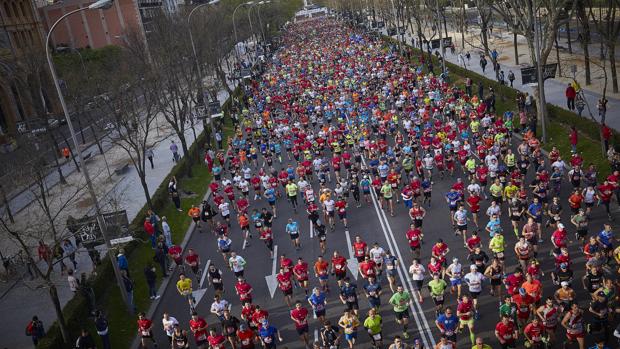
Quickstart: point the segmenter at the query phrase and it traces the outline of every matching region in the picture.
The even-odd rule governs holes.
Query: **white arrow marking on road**
[[[200,285],[199,285],[202,289],[205,279],[206,279],[206,275],[208,271],[210,264],[211,264],[211,260],[209,259],[207,262],[205,267],[200,281]]]
[[[201,289],[199,289],[192,292],[192,294],[195,300],[195,304],[194,307],[197,307],[199,303],[203,297],[206,293],[207,289],[205,288]]]
[[[276,277],[277,259],[278,246],[276,244],[274,247],[274,255],[271,275],[264,276],[271,296],[272,299],[274,296],[277,288],[278,282]]]
[[[355,280],[357,280],[358,275],[359,265],[357,260],[355,257],[351,240],[350,235],[348,230],[345,230],[346,237],[349,254],[350,257],[347,261],[347,266],[349,269]]]

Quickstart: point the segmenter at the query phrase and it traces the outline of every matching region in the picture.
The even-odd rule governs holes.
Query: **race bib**
[[[388,270],[393,270],[394,269],[394,265],[388,264],[387,267]]]
[[[196,337],[197,342],[198,341],[202,341],[206,340],[206,333],[205,335],[204,333]]]
[[[500,252],[496,253],[497,257],[501,259],[502,258],[504,258],[504,254],[503,252]]]
[[[250,344],[250,340],[248,339],[244,339],[241,341],[242,345],[246,346]]]
[[[272,342],[272,338],[270,337],[266,337],[263,339],[264,343],[268,343],[268,344]]]
[[[443,295],[437,295],[439,296],[435,296],[435,299],[438,301],[443,301],[444,297]]]
[[[219,278],[213,278],[212,281],[214,283],[221,283],[221,279]]]
[[[381,334],[379,333],[377,334],[376,334],[372,336],[375,341],[377,341],[381,340]]]
[[[144,336],[150,336],[150,331],[146,330],[142,330],[144,331],[141,331],[141,335]]]
[[[353,296],[348,296],[347,298],[347,302],[355,302],[355,297]]]

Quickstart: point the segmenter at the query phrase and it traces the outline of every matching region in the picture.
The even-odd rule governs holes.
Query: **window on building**
[[[20,17],[23,15],[21,15],[19,10],[15,2],[12,2],[12,7],[13,13],[15,17]]]
[[[25,4],[23,1],[19,3],[20,8],[22,15],[22,16],[27,17],[28,17],[28,10],[27,12]]]

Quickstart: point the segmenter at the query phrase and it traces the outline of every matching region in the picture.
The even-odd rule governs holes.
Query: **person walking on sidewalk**
[[[157,294],[156,285],[157,280],[156,269],[151,263],[148,263],[144,269],[144,273],[146,281],[148,288],[149,298],[152,300],[160,298]]]
[[[569,140],[571,145],[571,149],[572,153],[576,153],[577,152],[578,134],[577,130],[575,126],[571,126],[571,129],[569,135]]]
[[[485,70],[488,62],[484,56],[483,54],[482,56],[481,54],[479,63],[481,68],[482,68],[483,74],[485,73]]]
[[[178,162],[180,157],[178,151],[178,147],[176,143],[172,140],[169,148],[172,153],[174,163]]]
[[[151,167],[151,169],[154,169],[154,164],[153,160],[154,156],[153,148],[151,147],[145,151],[145,155],[150,163]]]
[[[32,320],[29,322],[26,328],[26,335],[31,337],[34,345],[37,346],[40,339],[45,336],[45,330],[43,324],[38,318],[37,316],[33,316]]]
[[[575,89],[571,83],[569,83],[565,91],[565,95],[567,102],[567,108],[572,111],[575,110],[575,104],[576,94],[577,94]]]
[[[96,317],[95,322],[95,326],[97,333],[100,337],[103,345],[103,349],[111,349],[108,320],[102,312],[98,310],[95,315]]]
[[[606,115],[607,107],[608,100],[605,98],[603,97],[598,100],[597,107],[599,113],[599,117],[602,119]]]
[[[509,70],[508,75],[508,77],[507,75],[509,82],[510,80],[510,85],[511,89],[513,87],[513,83],[515,79],[515,75],[513,71],[511,70]]]

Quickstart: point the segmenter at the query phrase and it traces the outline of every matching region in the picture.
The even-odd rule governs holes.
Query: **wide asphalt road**
[[[412,284],[408,271],[413,259],[405,234],[411,222],[403,203],[396,204],[395,217],[390,217],[389,212],[381,211],[374,196],[373,201],[357,209],[351,197],[348,209],[350,239],[359,234],[370,246],[375,242],[398,257],[401,264],[398,280],[410,291]],[[275,291],[275,296],[271,298],[265,277],[272,274],[274,263],[269,257],[268,251],[255,232],[251,245],[242,250],[241,232],[234,220],[229,235],[233,241],[233,249],[247,260],[246,279],[253,286],[254,303],[269,311],[270,323],[280,329],[284,339],[284,345],[289,348],[303,348],[289,315],[289,310],[279,289]],[[424,267],[428,264],[432,244],[441,237],[451,248],[448,260],[457,256],[466,271],[468,267],[467,250],[463,246],[462,237],[455,236],[449,218],[449,212],[444,196],[458,177],[466,178],[458,168],[453,178],[434,176],[433,197],[432,207],[425,206],[427,213],[423,227],[425,238],[421,257]],[[312,267],[320,251],[317,239],[311,237],[310,225],[305,212],[301,209],[294,213],[288,201],[279,198],[277,205],[278,218],[273,223],[274,243],[277,247],[277,258],[284,254],[295,262],[300,256]],[[203,268],[209,260],[224,272],[225,294],[224,298],[233,304],[233,314],[240,318],[240,301],[234,290],[235,277],[218,251],[215,238],[204,225],[204,232],[194,231],[187,246],[195,249],[201,257]],[[187,329],[190,317],[187,303],[176,291],[177,270],[173,273],[153,318],[158,343],[168,342],[161,327],[161,316],[165,310],[180,321],[182,328]],[[409,310],[411,317],[409,344],[416,337],[420,337],[429,349],[439,337],[439,332],[434,324],[435,312],[432,300],[424,289],[424,304],[412,303]],[[581,278],[584,274],[584,259],[580,244],[575,242],[567,200],[570,190],[570,183],[565,183],[561,198],[564,209],[562,220],[569,230],[570,248],[575,276],[573,287],[577,292],[580,305],[586,309],[589,302],[589,296],[581,286]],[[480,319],[475,323],[476,335],[480,335],[495,348],[498,344],[493,333],[495,325],[499,321],[498,308],[498,298],[490,295],[487,282],[479,303]],[[549,253],[551,246],[549,239],[552,231],[548,228],[543,235],[545,241],[540,247],[538,257],[545,275],[542,279],[544,286],[544,296],[551,296],[556,288],[551,282],[550,274],[554,267],[553,258]],[[387,302],[391,295],[389,286],[384,278],[382,301],[380,313],[384,320],[384,338],[391,340],[394,335],[402,334],[401,327],[395,323],[392,308]],[[326,260],[330,259],[333,251],[337,250],[346,257],[350,258],[345,228],[336,216],[336,231],[328,232]],[[513,250],[516,240],[504,207],[502,214],[502,224],[506,239],[506,270],[509,274],[518,265]],[[331,291],[328,297],[327,316],[333,323],[337,322],[344,308],[338,298],[336,279],[330,278],[329,283]],[[196,308],[210,325],[219,325],[219,321],[209,311],[213,298],[213,291],[208,289]],[[285,230],[285,226],[290,216],[300,224],[302,249],[296,252]],[[606,218],[602,208],[595,208],[590,223],[591,234],[599,233]],[[357,281],[360,309],[360,322],[365,319],[369,307],[362,292],[363,280],[359,277]],[[358,330],[358,348],[369,348],[371,342],[361,326]],[[479,225],[483,228],[489,220],[484,213],[489,205],[489,200],[482,202]],[[458,348],[472,347],[466,331],[458,336]],[[293,299],[300,299],[310,312],[302,289],[296,288]],[[318,321],[310,319],[310,341],[315,338]],[[250,211],[254,208],[269,207],[264,199],[251,202]],[[455,309],[457,296],[446,294],[446,304]],[[487,248],[489,237],[483,230],[480,234],[485,251],[491,256]],[[310,271],[310,287],[318,286],[318,281]],[[564,340],[564,330],[558,329],[558,339],[560,343]],[[533,169],[529,170],[526,184],[533,180]],[[316,194],[320,186],[316,180],[312,184]],[[274,166],[279,170],[289,162]],[[335,186],[333,173],[330,188]],[[469,222],[470,232],[474,224]],[[194,282],[194,290],[199,287]],[[208,287],[205,280],[203,288]]]

